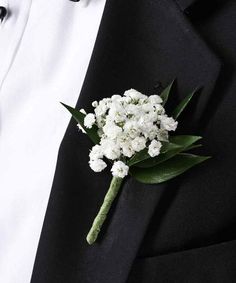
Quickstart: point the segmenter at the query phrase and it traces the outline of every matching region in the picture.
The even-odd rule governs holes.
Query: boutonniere
[[[93,244],[96,240],[113,202],[117,195],[122,185],[123,180],[128,174],[140,182],[150,184],[158,184],[169,180],[183,173],[192,167],[208,159],[210,157],[194,155],[187,152],[201,145],[196,144],[201,138],[200,136],[186,135],[171,135],[170,133],[175,131],[178,124],[177,120],[182,112],[189,103],[195,92],[186,97],[176,108],[170,116],[166,113],[165,106],[171,90],[172,83],[159,95],[155,95],[147,96],[133,89],[125,91],[123,95],[116,95],[91,103],[94,108],[94,113],[87,113],[82,108],[80,111],[62,103],[72,115],[78,123],[78,127],[91,139],[94,144],[89,155],[89,165],[93,171],[100,172],[107,167],[108,162],[111,162],[111,167],[112,179],[103,203],[98,213],[86,238],[89,244]]]

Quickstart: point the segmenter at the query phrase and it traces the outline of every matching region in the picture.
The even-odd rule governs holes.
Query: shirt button
[[[0,22],[4,22],[3,21],[7,15],[8,11],[8,0],[0,0]]]
[[[2,22],[6,16],[7,15],[7,11],[6,7],[0,6],[0,21]]]

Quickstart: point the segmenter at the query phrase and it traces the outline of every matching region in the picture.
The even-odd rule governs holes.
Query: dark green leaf
[[[202,144],[195,144],[197,145],[192,145],[186,148],[185,149],[184,151],[186,152],[187,151],[201,147],[202,147]]]
[[[140,162],[144,161],[148,159],[150,159],[150,155],[148,154],[148,150],[146,147],[145,149],[141,151],[136,153],[127,163],[130,166],[132,166]],[[180,145],[168,142],[163,142],[163,145],[161,149],[161,153],[164,153],[172,150],[181,148],[181,146]]]
[[[98,144],[100,140],[99,135],[98,137],[97,130],[98,130],[96,126],[94,126],[90,129],[86,128],[84,125],[84,117],[87,116],[78,110],[67,105],[63,103],[61,103],[72,115],[75,120],[80,124],[87,134],[89,138],[93,141],[94,144]]]
[[[174,150],[181,148],[182,146],[178,144],[170,142],[162,142],[161,153],[164,153]]]
[[[200,156],[189,154],[179,154],[174,157],[168,160],[153,167],[144,169],[135,167],[130,168],[130,174],[138,181],[142,183],[151,184],[158,184],[167,181],[180,175],[194,166],[201,163],[209,158],[209,157],[204,156]]]
[[[194,91],[189,95],[183,99],[180,103],[175,109],[173,112],[172,117],[176,120],[180,115],[186,107],[191,100],[192,98],[196,92],[196,90]]]
[[[178,148],[173,150],[171,150],[156,157],[147,159],[143,161],[136,164],[135,165],[136,167],[143,168],[149,168],[161,163],[171,158],[181,152],[184,149],[181,147]]]
[[[201,139],[203,138],[201,136],[185,135],[179,135],[177,136],[171,136],[169,139],[170,142],[181,146],[186,148],[187,147],[188,147],[196,142]]]
[[[128,159],[127,165],[130,166],[135,165],[133,164],[139,163],[139,162],[147,159],[151,157],[150,156],[148,153],[148,149],[146,148],[142,150],[143,151],[137,152],[129,161]]]
[[[135,160],[135,162],[131,164],[141,168],[147,168],[152,167],[171,158],[181,152],[185,151],[197,141],[202,138],[199,136],[182,135],[178,136],[174,136],[170,137],[170,143],[167,143],[163,145],[160,155],[156,157],[152,158],[151,159],[149,155],[144,159],[138,158],[140,159]]]
[[[160,95],[161,99],[162,97],[163,103],[162,102],[163,106],[165,105],[167,101],[171,90],[174,82],[174,80],[173,80],[170,85],[165,88]]]

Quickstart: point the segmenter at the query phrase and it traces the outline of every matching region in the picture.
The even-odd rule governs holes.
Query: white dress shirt
[[[74,106],[78,98],[91,56],[105,4],[105,0],[82,0],[78,3],[67,0],[0,0],[0,6],[8,4],[8,14],[0,26],[0,283],[29,283],[51,188],[60,144],[70,119],[70,114],[58,103],[61,101]]]

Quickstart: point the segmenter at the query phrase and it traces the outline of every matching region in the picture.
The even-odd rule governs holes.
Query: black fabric
[[[129,278],[128,283],[141,283],[145,282],[149,283],[164,282],[171,282],[192,283],[199,282],[210,283],[235,282],[236,274],[236,270],[235,266],[236,260],[236,241],[230,241],[230,242],[213,245],[205,248],[201,248],[163,255],[154,257],[142,258],[136,259],[134,262],[132,271]]]
[[[201,1],[199,0],[176,0],[176,2],[179,6],[182,11],[184,11],[189,8],[194,4],[197,2]]]
[[[215,9],[218,9],[219,5],[224,4],[225,4],[225,0],[174,0],[172,1],[176,1],[176,2],[181,10],[185,13],[192,16],[193,13],[199,13],[200,16],[210,13],[208,12]]]
[[[86,136],[78,132],[75,122],[71,120],[60,148],[54,181],[35,262],[31,283],[87,283],[94,282],[101,283],[197,282],[234,282],[235,274],[235,218],[236,214],[235,197],[235,153],[233,149],[235,140],[234,119],[235,99],[232,69],[236,65],[234,25],[236,8],[233,2],[220,9],[217,15],[209,15],[209,22],[195,22],[198,32],[192,26],[177,3],[171,0],[156,1],[152,0],[108,0],[105,9],[97,40],[82,90],[77,104],[78,108],[90,109],[92,101],[118,93],[132,87],[151,95],[157,82],[168,83],[176,76],[178,83],[170,104],[174,104],[195,88],[202,86],[202,93],[192,102],[192,107],[182,118],[183,125],[179,128],[180,133],[199,134],[204,136],[204,152],[213,156],[211,160],[169,183],[161,185],[146,186],[127,178],[96,245],[90,246],[86,243],[85,237],[103,199],[111,178],[110,170],[97,174],[92,172],[88,165],[88,153],[92,145]],[[228,262],[227,267],[222,267],[223,262]],[[206,272],[210,275],[204,279]],[[221,64],[224,64],[220,74]]]

